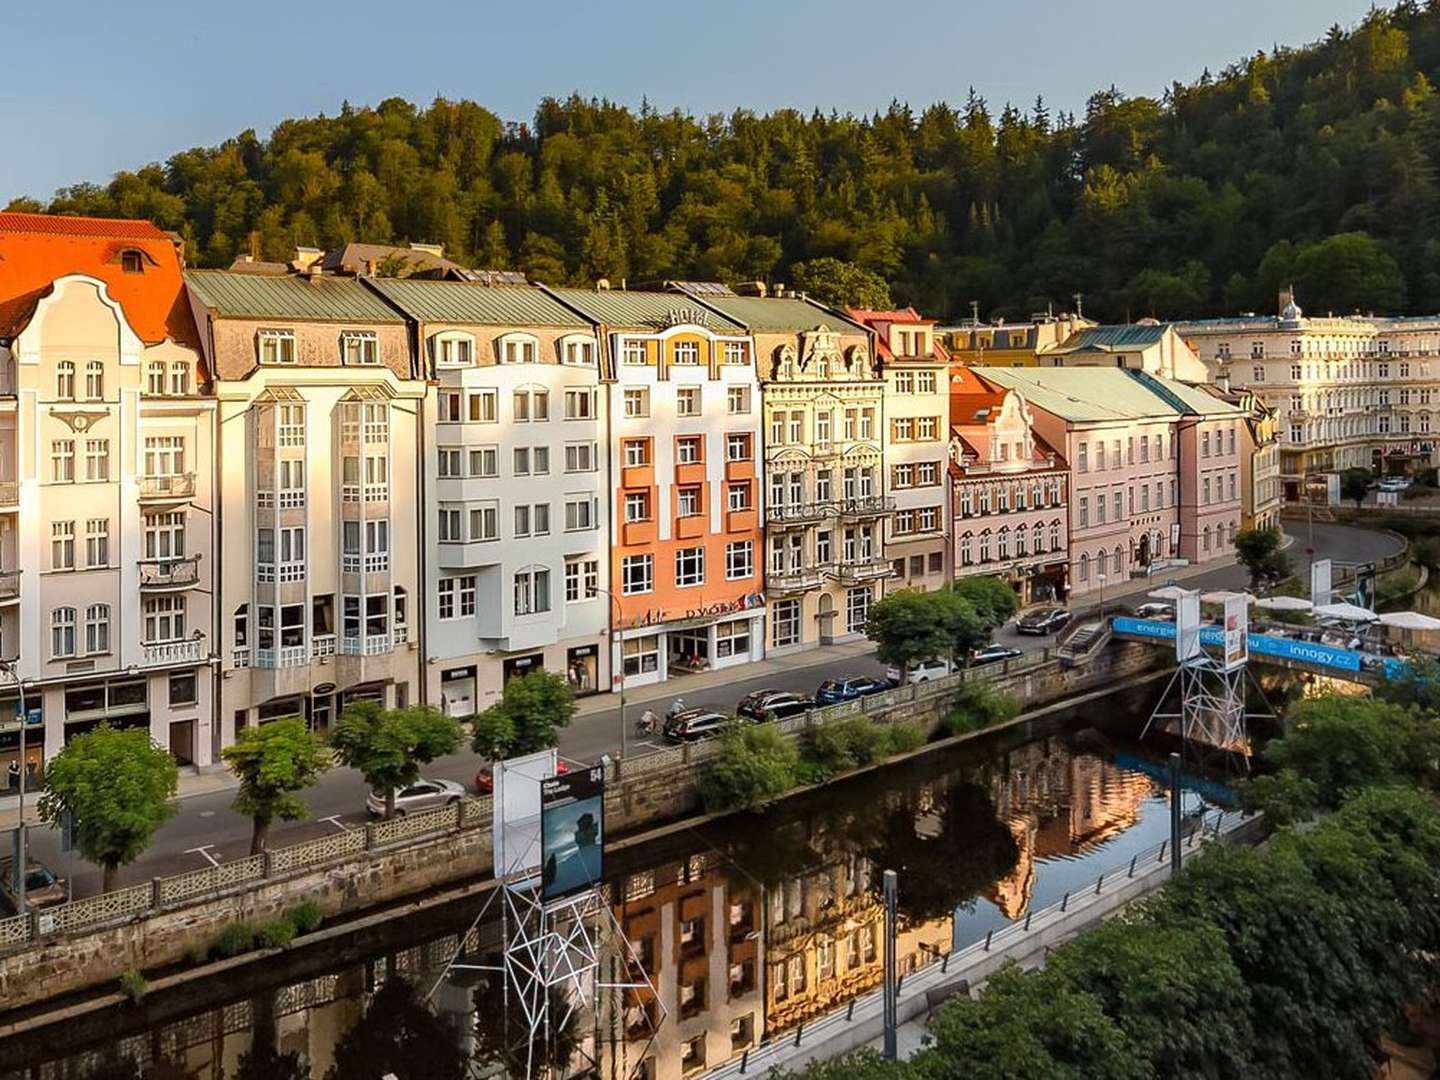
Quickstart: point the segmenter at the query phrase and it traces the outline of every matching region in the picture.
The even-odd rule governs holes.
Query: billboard
[[[1376,593],[1376,565],[1372,563],[1366,563],[1357,567],[1356,580],[1356,589],[1352,596],[1352,602],[1359,606],[1373,611],[1375,607]]]
[[[557,750],[549,749],[499,762],[493,768],[492,810],[493,848],[493,873],[500,881],[515,874],[535,871],[541,866],[541,844],[540,835],[542,808],[541,783],[556,772]]]
[[[558,899],[591,888],[601,880],[603,866],[604,820],[604,767],[598,766],[581,771],[548,778],[542,782],[542,899]]]
[[[1198,592],[1191,591],[1182,593],[1176,597],[1176,661],[1182,663],[1200,656],[1203,652],[1200,633],[1201,623],[1200,596]]]
[[[1312,562],[1310,578],[1311,601],[1313,605],[1318,606],[1330,604],[1332,596],[1332,564],[1330,559],[1321,559]]]
[[[1225,600],[1223,622],[1223,655],[1222,666],[1224,671],[1228,672],[1244,666],[1248,659],[1248,598],[1242,593],[1227,595]]]

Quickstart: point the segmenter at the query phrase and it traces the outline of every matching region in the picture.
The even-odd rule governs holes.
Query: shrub
[[[129,969],[118,978],[119,992],[132,1004],[139,1004],[144,998],[148,990],[148,985],[143,975],[134,969]]]
[[[925,745],[926,739],[924,732],[916,725],[905,723],[895,723],[883,729],[884,741],[884,755],[889,756],[911,752]]]
[[[288,945],[296,935],[296,926],[287,918],[281,918],[268,923],[261,927],[256,935],[256,944],[263,948],[276,948]]]
[[[806,757],[832,774],[869,764],[884,754],[885,735],[883,729],[865,719],[852,718],[820,726],[811,733]]]
[[[319,906],[315,902],[306,901],[287,912],[286,918],[294,928],[297,934],[310,933],[319,927],[324,917]]]
[[[988,684],[979,682],[968,682],[962,686],[953,710],[947,720],[947,728],[953,734],[963,734],[981,730],[1014,718],[1020,711],[1020,701],[1013,696],[997,690]]]
[[[222,930],[211,947],[211,954],[223,958],[232,957],[248,951],[254,947],[256,933],[255,929],[250,923],[241,921],[227,924]]]
[[[796,783],[799,755],[794,744],[771,725],[751,725],[732,723],[722,735],[722,750],[702,782],[702,797],[707,811],[714,812],[736,809],[758,809],[781,795]]]

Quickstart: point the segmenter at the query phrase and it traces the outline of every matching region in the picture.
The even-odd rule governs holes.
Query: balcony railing
[[[202,645],[199,639],[194,638],[173,641],[142,643],[144,661],[146,665],[164,665],[189,662],[198,664],[202,659]]]
[[[137,477],[138,496],[143,500],[148,499],[156,500],[189,498],[195,495],[195,473],[181,473],[175,474]]]
[[[336,636],[332,633],[328,634],[315,635],[312,639],[312,653],[314,657],[320,657],[333,656],[336,651]]]
[[[892,496],[865,496],[842,500],[837,506],[837,512],[844,517],[860,517],[875,516],[895,511],[896,501]]]
[[[167,589],[192,587],[198,584],[199,576],[198,569],[199,555],[177,559],[143,560],[138,563],[141,588]]]
[[[803,567],[771,569],[766,576],[767,587],[776,592],[796,592],[818,587],[823,583],[824,567]]]
[[[236,669],[242,669],[251,667],[251,649],[247,646],[240,646],[233,649],[232,654],[232,667]]]
[[[0,601],[12,600],[19,596],[20,582],[20,570],[0,571]]]
[[[0,481],[0,508],[18,506],[19,485],[17,481]]]
[[[255,666],[262,668],[283,668],[303,666],[309,662],[308,649],[303,645],[283,646],[277,649],[258,648],[255,653]]]
[[[346,655],[377,655],[386,653],[391,650],[391,638],[389,634],[358,636],[347,635],[341,638],[341,652]]]
[[[778,524],[800,523],[820,520],[833,513],[832,504],[825,502],[811,502],[809,503],[796,503],[772,504],[766,509],[767,521]]]
[[[892,576],[894,571],[890,561],[882,558],[868,558],[870,559],[837,562],[828,568],[829,574],[842,582],[861,582],[877,580]]]

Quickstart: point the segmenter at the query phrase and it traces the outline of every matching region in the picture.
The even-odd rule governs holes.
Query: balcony
[[[880,496],[865,496],[856,498],[846,498],[836,505],[836,511],[841,517],[855,519],[882,516],[894,511],[896,503],[894,497]]]
[[[198,565],[200,557],[197,555],[178,559],[142,560],[138,563],[141,589],[159,591],[186,589],[196,586],[199,580]]]
[[[473,568],[499,563],[501,552],[500,545],[492,540],[475,540],[466,542],[453,542],[447,541],[438,543],[438,555],[437,562],[440,568],[448,570]],[[358,562],[352,566],[346,565],[345,572],[359,571]]]
[[[194,638],[170,641],[142,643],[144,665],[149,666],[161,666],[185,663],[200,663],[203,659],[201,638]]]
[[[303,645],[283,646],[277,649],[258,648],[255,652],[255,667],[273,669],[299,667],[309,663],[308,649]]]
[[[674,482],[678,485],[692,486],[704,483],[706,479],[706,465],[702,462],[679,463],[675,467],[675,478]]]
[[[693,514],[679,517],[675,520],[675,538],[680,539],[694,539],[704,536],[707,516],[702,514]]]
[[[0,571],[0,603],[6,603],[18,600],[20,588],[20,570]]]
[[[331,632],[330,634],[317,634],[312,639],[312,653],[315,658],[329,657],[335,655],[336,649],[336,636]]]
[[[621,528],[621,543],[627,546],[646,545],[655,543],[657,535],[656,523],[652,520],[625,522]]]
[[[833,504],[824,502],[773,504],[766,509],[767,522],[771,524],[784,525],[798,525],[821,521],[833,512]]]
[[[181,473],[175,474],[137,477],[137,487],[139,499],[143,502],[183,501],[192,498],[195,493],[195,473]]]
[[[817,588],[823,584],[824,575],[822,567],[791,567],[778,569],[772,568],[766,573],[766,586],[768,591],[774,594],[791,594]]]
[[[0,511],[18,509],[19,497],[19,486],[18,481],[0,481]]]
[[[392,647],[391,639],[389,634],[362,636],[348,634],[341,639],[341,651],[344,655],[355,656],[368,656],[379,655],[390,652]]]
[[[649,488],[653,487],[655,483],[654,466],[649,464],[644,465],[628,466],[621,468],[621,486],[628,489]]]
[[[868,559],[838,562],[828,568],[831,576],[844,584],[855,584],[884,579],[893,575],[893,567],[890,560],[872,557]]]
[[[758,528],[758,515],[756,509],[747,509],[727,511],[726,518],[726,532],[738,532],[752,531]]]
[[[730,481],[744,481],[754,479],[755,475],[754,461],[750,459],[742,460],[728,460],[725,464],[725,480]]]

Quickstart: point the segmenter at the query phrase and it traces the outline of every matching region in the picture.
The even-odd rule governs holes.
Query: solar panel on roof
[[[675,281],[674,285],[684,291],[693,295],[702,296],[734,296],[734,292],[725,283],[710,281]]]

